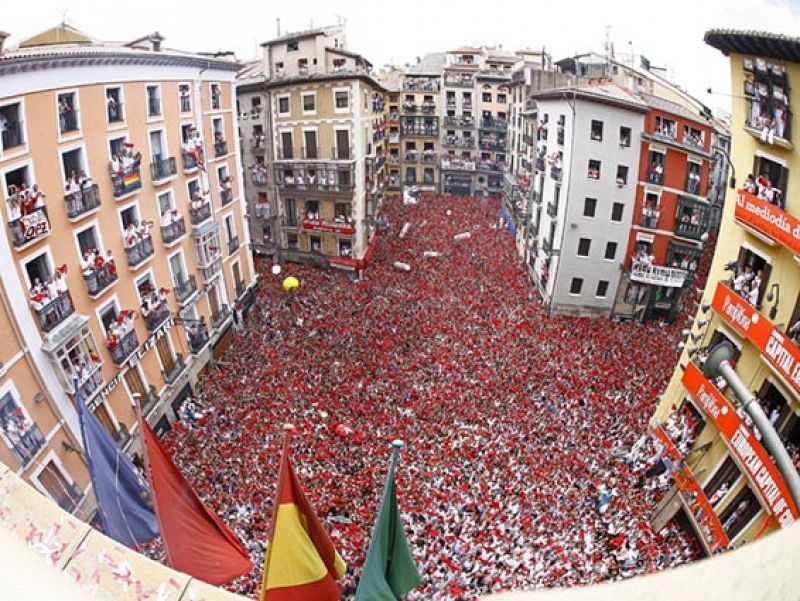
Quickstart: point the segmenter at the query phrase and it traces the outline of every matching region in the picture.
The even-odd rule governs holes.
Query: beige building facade
[[[235,311],[245,309],[252,295],[254,274],[244,222],[234,100],[234,78],[238,65],[224,57],[208,57],[164,49],[158,33],[126,44],[104,44],[64,24],[0,53],[0,121],[4,124],[0,168],[5,226],[0,241],[0,276],[4,299],[2,328],[9,333],[0,388],[6,391],[0,406],[5,445],[0,459],[70,511],[88,499],[88,479],[78,455],[80,436],[75,404],[79,396],[120,443],[129,446],[136,422],[134,407],[137,403],[159,432],[169,428],[181,400],[190,394],[198,374],[228,343]]]

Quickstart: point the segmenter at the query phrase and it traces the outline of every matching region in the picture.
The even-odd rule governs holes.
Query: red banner
[[[728,546],[729,540],[719,520],[704,491],[695,478],[691,469],[686,466],[673,472],[673,477],[696,521],[700,530],[698,534],[704,537],[707,544],[709,553],[712,554]],[[684,459],[662,426],[658,426],[655,431],[656,436],[665,447],[665,453],[676,466]]]
[[[800,221],[783,210],[743,190],[739,190],[735,208],[735,218],[779,243],[796,255],[800,255]]]
[[[682,381],[685,388],[720,431],[732,453],[747,473],[748,477],[766,504],[766,509],[775,516],[781,527],[786,527],[792,524],[798,516],[798,512],[785,482],[766,451],[750,429],[736,412],[732,404],[708,381],[695,363],[689,362],[685,370]]]
[[[306,230],[334,233],[348,235],[352,235],[354,232],[354,228],[352,224],[348,223],[342,223],[332,222],[316,219],[304,219],[302,223],[302,228]]]
[[[717,287],[712,304],[713,308],[722,316],[724,320],[755,345],[773,368],[784,377],[796,392],[800,393],[800,349],[786,335],[781,332],[762,314],[724,284],[720,283]]]

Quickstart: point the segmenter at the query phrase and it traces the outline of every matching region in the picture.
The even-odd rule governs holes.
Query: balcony
[[[177,174],[176,161],[174,157],[170,157],[162,159],[154,157],[153,156],[150,167],[151,173],[151,178],[154,184],[158,183]]]
[[[135,269],[148,259],[153,256],[154,250],[152,236],[148,234],[144,237],[132,245],[124,248],[127,260],[128,266],[131,269]]]
[[[34,310],[37,315],[41,329],[46,333],[51,331],[55,328],[74,312],[74,306],[70,295],[67,291],[59,293],[54,299],[47,299],[45,303],[38,307],[34,306]]]
[[[536,170],[540,172],[544,172],[546,167],[545,164],[545,158],[543,157],[537,157],[535,161],[535,166]]]
[[[480,129],[490,131],[504,132],[507,130],[508,124],[507,120],[504,120],[490,117],[486,117],[481,119],[480,124]]]
[[[692,139],[684,135],[683,139],[679,140],[677,134],[652,132],[653,133],[642,132],[642,138],[646,140],[650,140],[666,144],[684,151],[687,151],[693,154],[711,158],[711,153],[705,151],[702,146],[696,144],[690,141]]]
[[[445,170],[451,170],[476,171],[476,162],[472,160],[465,160],[452,157],[445,157],[441,159],[441,168]]]
[[[189,342],[193,356],[197,354],[205,347],[209,340],[209,337],[207,329],[205,325],[202,321],[197,321],[189,326],[188,330]]]
[[[138,347],[138,341],[135,330],[132,329],[113,344],[107,344],[108,350],[115,365],[120,366],[135,352]]]
[[[182,237],[187,233],[184,216],[180,215],[171,223],[161,226],[161,235],[163,244],[169,246]]]
[[[560,182],[562,179],[562,169],[561,167],[551,166],[550,171],[550,175],[553,180]]]
[[[423,150],[423,151],[419,157],[422,163],[438,163],[438,153],[431,151],[427,150]]]
[[[186,172],[191,172],[198,169],[198,164],[196,159],[194,155],[189,153],[185,151],[182,151],[183,171]]]
[[[185,362],[181,354],[177,354],[173,362],[171,369],[167,370],[162,370],[162,374],[164,381],[167,385],[173,384],[178,378],[186,366]]]
[[[423,113],[434,113],[436,110],[436,104],[433,102],[423,102],[421,105],[421,109]]]
[[[413,113],[417,112],[418,106],[415,102],[404,101],[402,105],[402,109],[406,112]]]
[[[279,169],[276,174],[279,189],[292,191],[295,195],[306,195],[311,193],[324,192],[350,196],[354,187],[354,170],[349,168],[326,172],[321,172],[316,175],[306,174],[305,176],[301,174],[294,176],[281,174]]]
[[[398,144],[400,141],[400,137],[399,133],[393,133],[393,132],[389,134],[388,139],[388,140],[390,144]]]
[[[659,210],[644,208],[640,216],[639,226],[650,229],[658,229],[660,217],[660,212]]]
[[[219,252],[215,252],[204,259],[205,263],[201,260],[197,260],[197,266],[205,283],[213,279],[221,270],[222,266],[222,259]]]
[[[792,113],[784,106],[782,101],[775,102],[781,106],[780,114],[782,118],[776,119],[762,116],[762,111],[760,101],[755,99],[749,101],[748,116],[745,121],[745,131],[754,137],[769,145],[775,145],[790,151],[793,147],[791,140],[791,133]]]
[[[630,273],[630,279],[637,282],[659,286],[672,287],[682,287],[687,279],[688,273],[686,270],[654,265],[638,262],[633,262]]]
[[[423,91],[438,92],[440,89],[440,85],[438,79],[409,79],[404,80],[403,87],[404,90],[415,91]]]
[[[743,190],[739,189],[737,197],[734,216],[737,223],[758,238],[765,239],[769,243],[778,243],[787,249],[797,257],[800,257],[800,237],[794,232],[800,232],[800,219],[778,207]]]
[[[548,215],[552,218],[556,218],[558,213],[558,209],[559,207],[558,203],[552,202],[548,202],[547,205],[546,211]]]
[[[663,177],[663,170],[649,170],[647,176],[648,182],[658,185],[663,185],[664,178]]]
[[[264,186],[268,184],[268,177],[266,172],[256,171],[251,172],[251,178],[254,185],[260,186]]]
[[[178,303],[181,304],[185,302],[194,295],[197,290],[196,280],[194,275],[190,275],[188,278],[175,285],[174,290],[175,297]]]
[[[0,138],[2,141],[2,149],[5,151],[24,145],[26,143],[24,133],[24,126],[22,121],[10,119],[7,119],[3,129]]]
[[[443,119],[443,125],[446,127],[473,128],[475,123],[473,117],[469,116],[445,116]]]
[[[265,153],[266,147],[266,139],[263,137],[255,137],[250,139],[250,149],[252,154],[260,155]]]
[[[228,150],[227,141],[223,140],[219,140],[214,142],[214,147],[215,157],[218,158],[224,156],[228,154]]]
[[[506,140],[490,140],[482,139],[479,143],[480,149],[487,151],[501,152],[505,152],[506,148]]]
[[[148,96],[148,117],[154,117],[162,115],[161,98],[158,96]]]
[[[211,203],[206,200],[199,208],[190,208],[190,220],[192,225],[196,226],[206,221],[211,217],[212,211]]]
[[[448,87],[455,87],[472,88],[474,85],[474,78],[471,76],[466,76],[446,75],[444,78],[444,85]]]
[[[11,451],[15,458],[23,467],[29,464],[47,442],[36,424],[22,418],[18,423],[16,430],[16,436],[12,438]]]
[[[470,136],[461,137],[457,136],[446,136],[442,143],[442,147],[465,148],[475,148],[475,144],[476,140],[474,137]]]
[[[68,108],[70,109],[59,111],[59,130],[62,135],[69,133],[74,132],[79,130],[78,123],[78,111],[73,108]]]
[[[503,173],[505,169],[505,163],[498,161],[489,161],[481,160],[477,162],[477,169],[478,171],[494,173]]]
[[[157,330],[159,326],[165,322],[169,318],[170,314],[169,308],[167,302],[163,301],[155,310],[151,310],[144,318],[146,326],[149,332],[153,332]]]
[[[102,373],[98,365],[93,366],[93,371],[82,380],[79,383],[78,389],[84,402],[88,402],[104,384]]]
[[[227,304],[223,304],[221,308],[216,315],[212,315],[211,322],[212,320],[212,326],[214,330],[220,329],[223,325],[231,316],[231,312]]]
[[[116,282],[118,278],[116,267],[106,262],[99,268],[94,268],[88,273],[84,273],[83,276],[87,289],[88,294],[94,298],[98,296]]]
[[[115,198],[120,198],[137,191],[141,188],[141,179],[139,167],[132,167],[120,173],[112,173],[111,177],[113,189],[113,194]]]
[[[239,250],[240,244],[240,240],[238,235],[231,238],[228,242],[228,250],[230,256]]]
[[[229,204],[233,201],[233,191],[230,189],[220,189],[220,205],[224,207]]]
[[[8,222],[8,226],[12,237],[12,241],[15,248],[19,249],[28,245],[48,235],[51,230],[51,226],[49,222],[46,208],[41,208]]]
[[[107,102],[107,119],[108,123],[118,123],[124,121],[124,103],[109,99],[112,102]]]
[[[681,195],[679,199],[676,216],[676,223],[674,232],[678,236],[695,240],[700,240],[707,229],[708,202]]]

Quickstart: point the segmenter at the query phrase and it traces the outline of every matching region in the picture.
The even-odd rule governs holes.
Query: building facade
[[[538,109],[537,138],[531,233],[533,238],[531,246],[535,254],[533,277],[551,313],[597,316],[610,316],[619,281],[619,273],[631,228],[631,217],[634,209],[640,148],[633,141],[640,138],[644,126],[645,102],[609,82],[595,85],[552,89],[534,93]]]
[[[369,259],[375,232],[375,217],[385,189],[385,146],[391,138],[392,125],[384,117],[383,89],[371,76],[371,65],[366,59],[346,49],[344,30],[340,27],[329,27],[288,34],[264,43],[260,70],[249,69],[240,80],[237,91],[240,107],[252,107],[255,101],[264,107],[256,118],[242,124],[242,137],[250,140],[258,128],[265,138],[264,152],[244,155],[251,175],[245,185],[254,187],[247,195],[251,202],[263,198],[268,207],[261,210],[261,218],[252,204],[250,214],[269,223],[269,234],[277,259],[311,263],[353,271],[359,271]]]
[[[631,142],[641,145],[641,157],[637,175],[638,181],[631,234],[628,244],[614,312],[616,316],[639,320],[654,319],[672,320],[679,311],[683,291],[691,286],[707,236],[712,208],[708,195],[708,184],[713,158],[712,147],[713,121],[679,104],[641,92],[639,96],[648,104],[648,111],[641,140]]]
[[[136,425],[136,404],[159,431],[169,428],[178,405],[189,393],[199,373],[228,343],[235,309],[243,308],[251,297],[254,275],[244,224],[233,96],[237,64],[223,57],[202,56],[164,49],[159,33],[125,44],[101,43],[64,24],[0,52],[0,120],[3,124],[0,160],[5,227],[0,238],[3,331],[7,332],[1,381],[0,421],[3,425],[1,459],[65,509],[86,509],[88,479],[78,455],[80,436],[75,403],[79,396],[116,440],[127,446]]]
[[[709,553],[730,546],[736,547],[793,522],[800,516],[797,502],[788,486],[800,461],[800,383],[797,366],[800,361],[800,268],[797,261],[800,254],[800,184],[793,174],[799,162],[792,140],[794,119],[788,107],[800,100],[794,84],[800,77],[800,39],[764,33],[712,30],[705,35],[705,42],[729,56],[734,94],[731,128],[731,160],[740,188],[728,190],[715,256],[695,320],[688,329],[684,352],[651,423],[657,434],[666,420],[683,420],[690,425],[682,442],[686,450],[676,456],[680,468],[672,494],[658,507],[654,519],[658,524],[678,513]],[[731,364],[746,390],[751,391],[780,439],[774,448],[754,425],[752,404],[745,408],[730,382],[706,364],[711,349],[724,342],[730,344]],[[773,460],[782,445],[794,467],[785,470]],[[679,491],[691,486],[695,493],[687,500]]]

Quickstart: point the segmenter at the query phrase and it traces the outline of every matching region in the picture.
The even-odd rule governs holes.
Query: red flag
[[[219,585],[229,582],[252,569],[253,565],[240,541],[214,513],[208,509],[179,471],[147,423],[141,419],[144,446],[149,468],[148,473],[163,542],[170,565],[174,568],[213,585]]]

